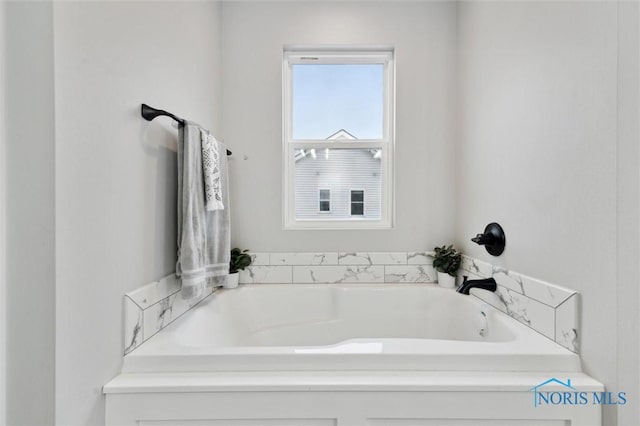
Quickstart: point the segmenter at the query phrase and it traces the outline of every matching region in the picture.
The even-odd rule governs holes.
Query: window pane
[[[320,192],[319,196],[320,200],[330,200],[330,190],[325,189],[321,189]]]
[[[320,201],[319,210],[323,212],[330,211],[330,202],[328,201]]]
[[[351,206],[351,215],[363,215],[364,213],[364,204],[362,203],[352,203]]]
[[[292,70],[292,123],[294,139],[339,139],[345,133],[352,139],[383,139],[384,64],[337,64],[294,64]]]
[[[351,201],[360,201],[360,202],[364,201],[364,191],[358,191],[351,191]]]
[[[328,149],[317,147],[315,151],[315,158],[311,154],[311,150],[294,149],[295,173],[295,212],[297,220],[359,220],[366,219],[379,220],[381,216],[381,162],[378,148],[346,149]],[[330,215],[320,213],[322,205],[318,198],[321,190],[330,189]],[[360,196],[358,217],[352,217],[351,192],[354,187],[362,188],[357,191]]]

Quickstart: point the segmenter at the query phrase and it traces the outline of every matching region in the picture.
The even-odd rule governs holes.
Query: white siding
[[[329,151],[329,159],[325,159],[325,149],[317,149],[315,159],[308,155],[296,162],[296,188],[295,192],[296,212],[296,219],[332,220],[353,218],[358,219],[380,219],[381,213],[381,164],[379,159],[375,159],[369,149],[335,149]],[[350,191],[352,190],[365,190],[365,205],[364,216],[350,216]],[[319,189],[331,189],[331,212],[320,212],[318,203]]]

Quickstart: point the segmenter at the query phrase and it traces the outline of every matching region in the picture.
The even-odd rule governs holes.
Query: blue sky
[[[324,139],[341,129],[345,129],[359,139],[381,139],[383,124],[383,91],[384,73],[383,64],[337,65],[297,64],[293,66],[293,139]]]

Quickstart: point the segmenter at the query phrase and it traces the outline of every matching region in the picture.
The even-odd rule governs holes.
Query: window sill
[[[392,229],[393,225],[388,221],[365,219],[353,219],[349,220],[325,220],[321,221],[313,220],[297,220],[283,225],[283,230],[377,230]]]

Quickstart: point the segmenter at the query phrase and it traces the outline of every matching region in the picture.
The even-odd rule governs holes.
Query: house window
[[[319,212],[330,212],[331,210],[330,200],[331,198],[331,193],[330,189],[320,189],[319,192]]]
[[[362,49],[332,51],[303,49],[284,49],[283,64],[283,85],[284,225],[286,229],[369,228],[388,228],[392,226],[393,174],[394,61],[392,49],[383,51]],[[368,196],[366,210],[364,204],[364,193]]]
[[[363,216],[365,211],[364,206],[364,196],[365,190],[351,190],[350,195],[350,214],[353,216]]]

